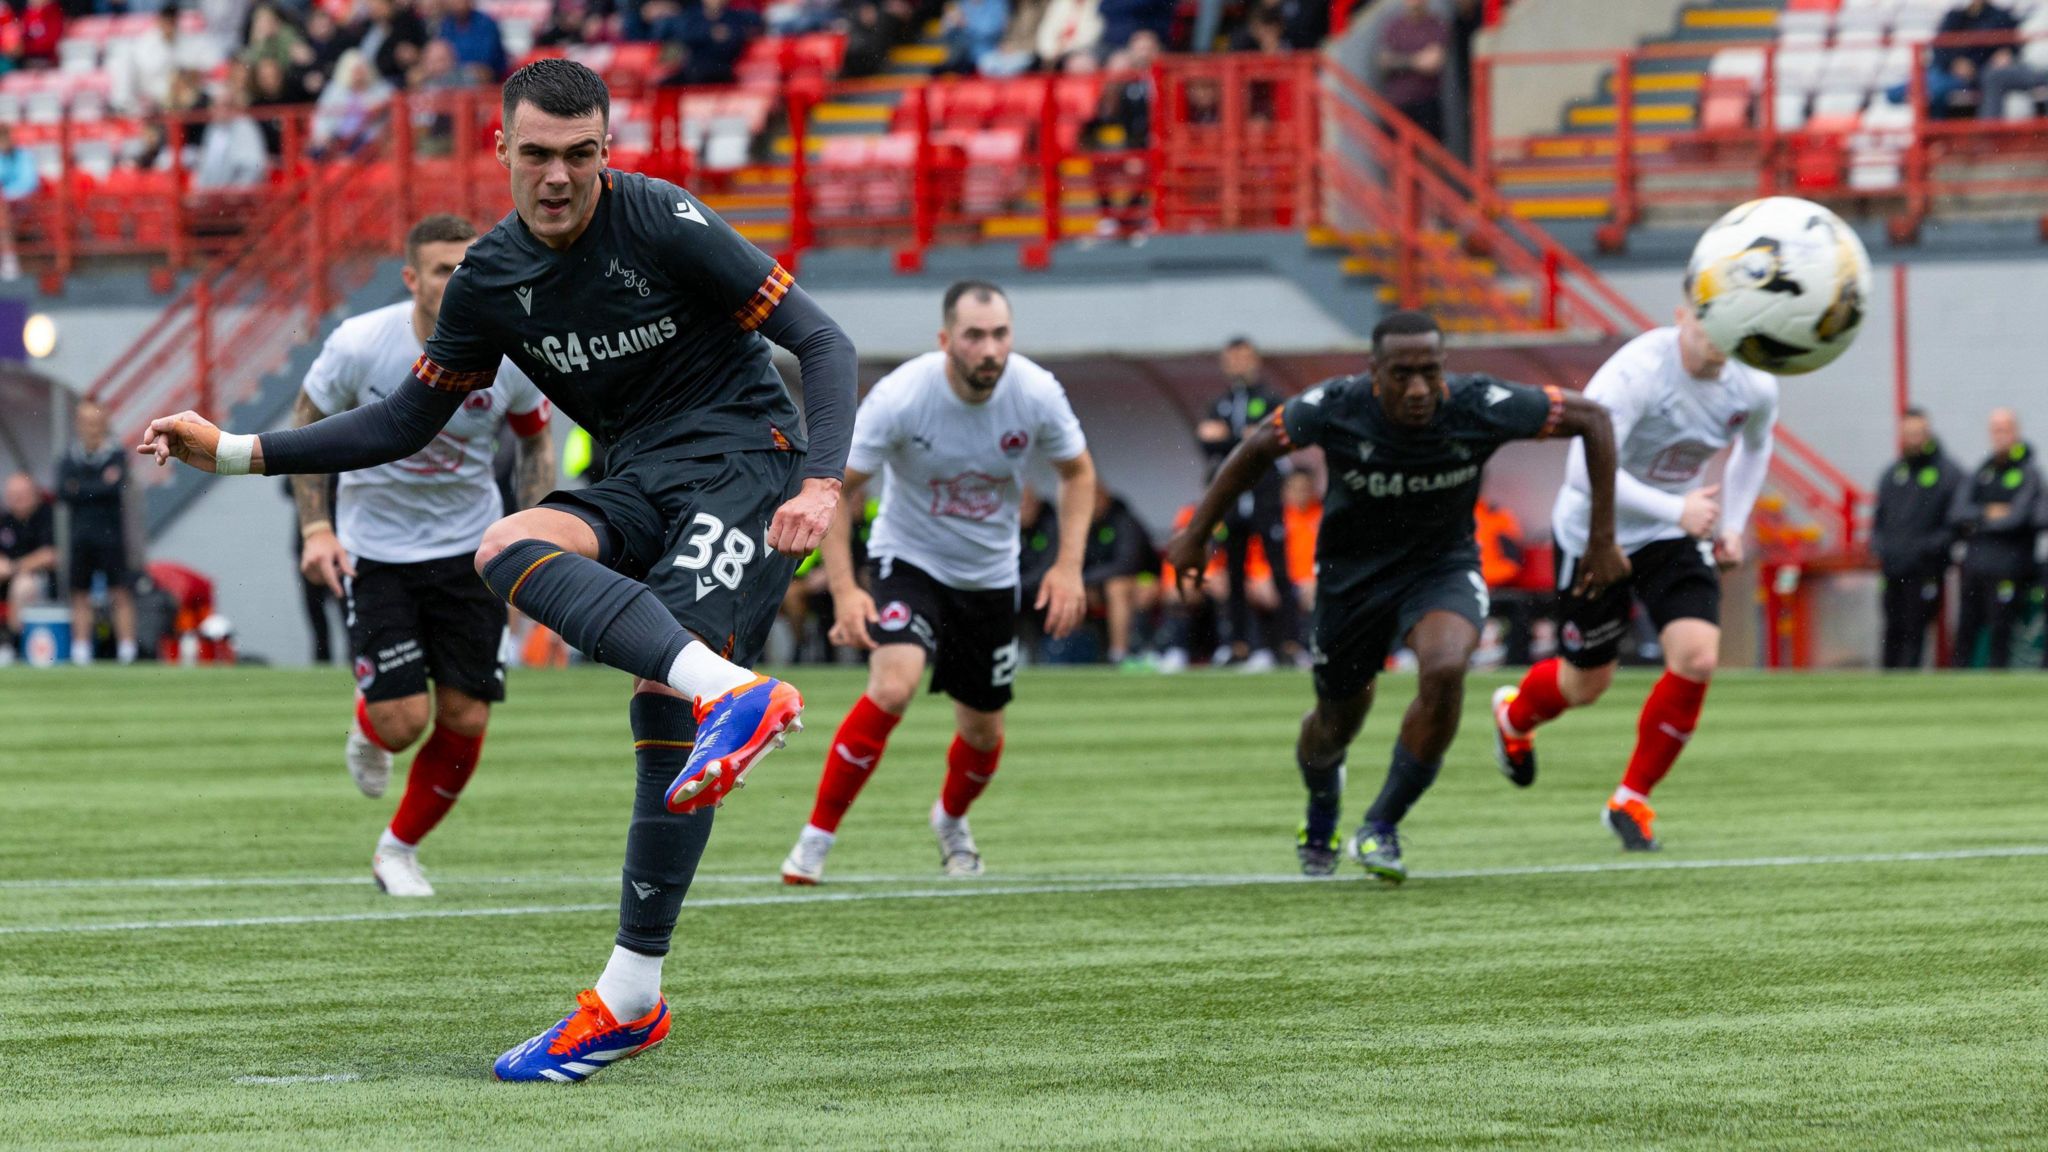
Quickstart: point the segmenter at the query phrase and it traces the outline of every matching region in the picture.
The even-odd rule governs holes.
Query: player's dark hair
[[[1375,325],[1371,335],[1372,350],[1376,355],[1380,352],[1386,337],[1435,334],[1441,336],[1441,328],[1433,317],[1423,312],[1412,310],[1400,310],[1388,314]]]
[[[609,92],[601,78],[587,66],[567,59],[541,58],[515,71],[503,84],[502,97],[503,122],[509,127],[513,123],[515,110],[520,103],[527,103],[550,115],[563,118],[575,118],[597,111],[608,129],[609,119]]]
[[[1242,335],[1238,335],[1231,338],[1225,345],[1225,350],[1246,349],[1256,352],[1256,346],[1250,337]]]
[[[1928,419],[1925,409],[1916,406],[1912,406],[1904,409],[1900,414],[1900,419],[1913,418],[1924,420]]]
[[[411,228],[406,237],[405,252],[407,263],[416,267],[420,248],[428,244],[471,241],[477,237],[478,232],[470,221],[460,216],[443,213],[425,216]]]
[[[989,281],[969,279],[956,282],[947,289],[942,302],[942,322],[949,327],[954,321],[958,304],[962,298],[971,296],[978,302],[986,303],[998,298],[1008,302],[1008,296],[1001,287]]]

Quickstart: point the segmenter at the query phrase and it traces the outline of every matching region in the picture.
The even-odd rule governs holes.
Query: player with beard
[[[1310,796],[1297,854],[1305,875],[1331,876],[1339,863],[1336,839],[1347,749],[1363,724],[1392,646],[1404,643],[1418,658],[1418,694],[1403,719],[1385,783],[1344,850],[1370,873],[1393,884],[1407,877],[1397,826],[1434,780],[1458,727],[1465,679],[1490,604],[1474,536],[1474,509],[1487,460],[1504,442],[1560,435],[1579,437],[1591,466],[1589,541],[1576,577],[1581,590],[1601,590],[1625,578],[1628,564],[1613,543],[1612,432],[1605,409],[1553,387],[1532,388],[1480,375],[1446,376],[1442,334],[1431,316],[1406,311],[1389,314],[1374,329],[1369,373],[1325,382],[1290,400],[1227,459],[1166,555],[1183,588],[1199,589],[1213,531],[1232,504],[1289,452],[1314,445],[1324,449],[1330,477],[1316,547],[1318,582],[1311,631],[1315,706],[1303,717],[1295,759]]]
[[[1078,422],[1056,378],[1012,349],[1010,301],[994,284],[971,281],[953,285],[944,296],[939,349],[907,362],[877,383],[860,405],[845,481],[847,494],[821,549],[835,600],[831,640],[870,652],[867,690],[845,717],[830,746],[811,817],[781,868],[785,884],[817,884],[845,813],[878,765],[890,734],[909,706],[929,664],[932,691],[953,697],[957,724],[942,788],[929,813],[945,876],[981,875],[983,864],[966,815],[997,769],[1019,653],[1015,629],[1019,592],[1019,503],[1026,470],[1033,457],[1050,462],[1059,475],[1059,550],[1035,597],[1049,635],[1064,636],[1080,623],[1086,604],[1082,567],[1095,489],[1094,469]],[[884,476],[880,510],[867,543],[872,572],[866,589],[855,577],[850,546],[854,494],[874,475]]]
[[[139,452],[224,474],[342,472],[399,461],[426,447],[472,393],[489,387],[506,357],[605,449],[605,478],[497,521],[485,533],[474,564],[493,592],[594,659],[635,676],[630,712],[639,774],[621,879],[620,925],[609,963],[569,1016],[498,1058],[493,1071],[503,1080],[578,1081],[663,1041],[672,1023],[661,989],[663,959],[712,824],[712,809],[797,722],[803,702],[793,686],[752,672],[797,562],[820,542],[837,501],[854,411],[856,357],[850,341],[783,269],[681,187],[608,167],[610,94],[593,71],[571,60],[538,59],[504,83],[497,157],[508,170],[515,210],[472,246],[446,286],[437,327],[420,358],[385,398],[300,428],[254,435],[226,434],[191,411],[153,421]],[[772,363],[770,341],[797,354],[811,436],[807,452],[795,405]]]

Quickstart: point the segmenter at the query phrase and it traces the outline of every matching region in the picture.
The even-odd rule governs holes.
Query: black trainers
[[[1370,874],[1389,884],[1400,884],[1405,880],[1407,873],[1402,858],[1399,836],[1395,830],[1376,831],[1368,825],[1362,827],[1350,837],[1346,844],[1346,853]]]
[[[1310,843],[1307,827],[1305,822],[1297,830],[1297,856],[1304,876],[1314,878],[1329,878],[1337,873],[1341,859],[1338,839],[1334,833],[1323,843]]]
[[[1656,839],[1653,833],[1654,812],[1647,803],[1639,800],[1629,800],[1619,804],[1610,801],[1603,812],[1602,823],[1620,839],[1623,849],[1630,852],[1653,852],[1661,849],[1661,842]]]

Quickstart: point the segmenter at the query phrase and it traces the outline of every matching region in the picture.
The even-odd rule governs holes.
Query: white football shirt
[[[1696,380],[1682,366],[1677,328],[1667,327],[1644,333],[1616,352],[1597,372],[1583,393],[1609,409],[1621,468],[1616,483],[1617,543],[1628,553],[1657,540],[1682,539],[1686,533],[1678,526],[1685,494],[1700,486],[1711,458],[1731,444],[1737,446],[1723,477],[1721,530],[1742,532],[1767,474],[1779,389],[1775,377],[1730,359],[1716,380]],[[1553,507],[1553,529],[1557,544],[1571,554],[1584,554],[1590,525],[1590,488],[1582,440],[1573,440],[1566,476]]]
[[[492,387],[472,393],[430,445],[405,460],[340,475],[335,532],[349,555],[386,563],[410,563],[474,552],[488,526],[506,512],[494,479],[492,463],[500,427],[509,420],[520,436],[535,435],[546,427],[549,405],[529,378],[509,361],[503,361]],[[413,301],[407,300],[345,320],[327,339],[303,382],[304,392],[323,413],[335,414],[382,398],[405,381],[423,348],[412,326]]]
[[[879,560],[897,559],[918,567],[949,587],[970,590],[1009,589],[1019,584],[1019,504],[1022,482],[1032,459],[1065,463],[1086,451],[1085,437],[1061,386],[1049,371],[1013,353],[989,401],[971,405],[954,393],[945,375],[945,354],[934,350],[901,365],[872,388],[858,408],[848,468],[882,478],[881,504],[868,542],[869,555]]]

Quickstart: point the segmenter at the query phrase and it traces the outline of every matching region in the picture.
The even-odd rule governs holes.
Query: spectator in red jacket
[[[54,0],[29,0],[21,15],[22,37],[21,59],[29,66],[55,66],[58,60],[58,46],[64,31],[64,13]]]

